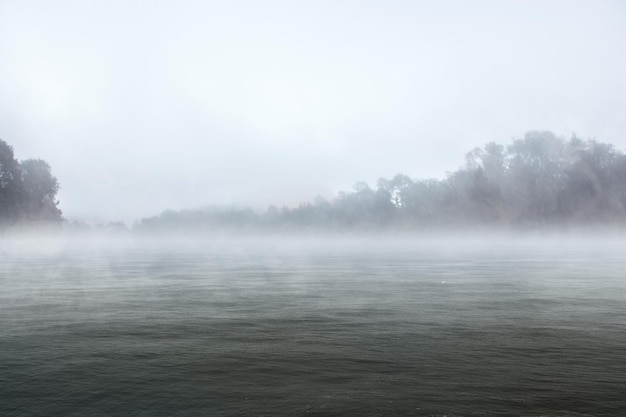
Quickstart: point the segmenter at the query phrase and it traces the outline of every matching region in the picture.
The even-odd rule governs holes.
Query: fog
[[[284,256],[297,256],[320,255],[341,257],[348,254],[359,254],[373,260],[390,255],[415,253],[421,256],[430,253],[437,257],[444,255],[454,258],[469,256],[474,253],[484,256],[490,254],[496,259],[503,255],[510,258],[529,259],[535,256],[542,258],[578,255],[601,264],[604,257],[618,256],[626,246],[625,230],[613,227],[600,228],[590,227],[564,231],[544,229],[534,230],[500,230],[491,228],[458,230],[452,229],[439,229],[421,232],[381,231],[334,232],[316,231],[257,231],[253,230],[236,233],[226,230],[213,233],[172,233],[168,232],[147,234],[135,233],[121,233],[104,229],[71,230],[13,229],[0,235],[0,253],[5,257],[19,256],[25,259],[37,255],[61,258],[78,254],[100,256],[115,253],[133,258],[137,253],[172,253],[174,257],[183,254],[188,254],[192,262],[220,253],[233,255],[272,256],[279,260]]]
[[[625,411],[626,261],[626,3],[622,1],[324,1],[165,1],[0,0],[0,415],[156,415],[265,416],[343,415],[374,416],[617,416]]]
[[[128,223],[169,210],[234,205],[263,210],[269,205],[294,207],[319,195],[330,200],[360,180],[374,185],[377,179],[402,173],[412,178],[442,178],[463,163],[465,152],[490,141],[505,143],[532,130],[548,130],[568,138],[573,134],[626,148],[626,54],[626,7],[622,1],[426,2],[248,2],[141,2],[22,1],[0,2],[0,138],[13,146],[17,159],[41,158],[49,163],[61,186],[58,196],[65,218],[94,224],[121,221]]]

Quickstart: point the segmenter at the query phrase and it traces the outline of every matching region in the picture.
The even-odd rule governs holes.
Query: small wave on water
[[[10,253],[0,266],[0,416],[169,416],[173,415],[250,416],[576,416],[618,416],[626,407],[621,387],[626,386],[626,350],[622,339],[626,326],[626,283],[620,278],[626,262],[616,255],[599,264],[576,253],[525,257],[521,252],[465,251],[458,257],[448,252],[424,252],[422,248],[391,252],[334,251],[258,251],[170,250],[154,247],[130,251],[74,252],[43,252],[36,256]]]

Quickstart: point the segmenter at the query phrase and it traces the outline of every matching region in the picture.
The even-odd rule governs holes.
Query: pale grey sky
[[[272,1],[54,1],[0,0],[0,137],[13,146],[19,159],[39,157],[48,161],[61,184],[60,205],[67,218],[94,221],[134,220],[170,209],[194,208],[213,204],[268,205],[294,204],[320,194],[329,197],[362,179],[369,182],[401,172],[414,178],[439,177],[461,165],[466,151],[490,141],[506,143],[530,130],[553,130],[557,135],[591,137],[626,148],[626,1]]]

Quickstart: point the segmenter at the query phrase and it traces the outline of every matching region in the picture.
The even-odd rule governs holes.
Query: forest
[[[202,233],[217,231],[348,231],[457,229],[471,227],[492,227],[522,229],[551,227],[564,228],[580,226],[615,225],[626,223],[626,155],[610,144],[573,137],[567,140],[546,131],[533,131],[505,146],[493,142],[469,151],[462,166],[441,179],[415,179],[400,173],[391,178],[380,178],[374,188],[364,182],[357,183],[352,190],[340,192],[331,200],[319,197],[294,207],[270,207],[262,213],[249,208],[213,207],[177,211],[167,210],[159,215],[137,220],[131,230],[137,233],[165,232]],[[56,199],[59,184],[47,162],[40,159],[16,160],[11,146],[0,139],[0,228],[24,224],[58,224],[64,221]],[[123,223],[111,222],[109,229],[119,232],[127,229]]]
[[[468,152],[462,166],[442,179],[413,179],[402,173],[390,178],[380,178],[375,187],[359,181],[351,191],[339,192],[335,199],[329,200],[319,197],[294,207],[270,207],[263,213],[258,213],[249,208],[227,208],[211,207],[196,210],[166,211],[157,216],[141,219],[132,228],[138,232],[164,231],[173,232],[208,232],[214,230],[244,230],[253,229],[286,231],[290,230],[327,231],[358,230],[411,230],[454,229],[472,227],[494,227],[520,229],[555,227],[559,228],[623,224],[626,219],[626,155],[612,145],[591,140],[583,140],[575,136],[568,140],[546,131],[533,131],[507,145],[489,143]]]

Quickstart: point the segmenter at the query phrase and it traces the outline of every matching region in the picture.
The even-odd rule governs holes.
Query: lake
[[[222,238],[188,241],[113,240],[105,243],[89,239],[60,241],[5,238],[0,247],[0,416],[580,416],[617,416],[626,414],[626,245],[625,240],[569,238],[455,240],[422,238],[284,239],[258,237],[238,240]]]

